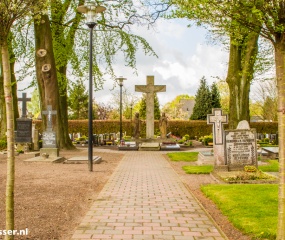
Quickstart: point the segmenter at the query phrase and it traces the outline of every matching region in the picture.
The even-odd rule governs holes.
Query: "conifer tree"
[[[200,81],[200,85],[195,97],[195,104],[193,110],[193,112],[190,118],[192,120],[204,120],[207,118],[207,114],[211,113],[212,105],[211,93],[209,89],[209,86],[207,85],[206,78],[205,79],[204,75]]]
[[[156,93],[154,95],[154,118],[155,120],[159,120],[161,115],[160,108],[159,100]]]
[[[88,93],[84,84],[82,80],[77,81],[79,82],[71,83],[71,86],[69,90],[68,107],[70,111],[69,118],[70,119],[86,119],[89,117],[87,116],[88,110]]]
[[[211,86],[211,100],[212,100],[211,102],[212,108],[221,108],[220,95],[218,88],[216,84],[217,83],[213,83]]]

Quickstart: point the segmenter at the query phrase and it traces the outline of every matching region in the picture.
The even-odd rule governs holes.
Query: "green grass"
[[[270,164],[267,165],[264,165],[258,166],[258,169],[264,172],[279,172],[279,162],[276,160],[270,160],[266,161]]]
[[[227,216],[234,226],[246,234],[251,235],[253,239],[276,239],[278,210],[278,185],[272,184],[235,184],[231,185],[210,185],[202,186],[201,188],[205,195],[214,201],[221,210],[224,215]]]
[[[179,161],[192,162],[197,161],[199,152],[179,152],[177,153],[168,153],[167,155],[171,160],[172,161]]]
[[[211,174],[209,173],[213,171],[213,166],[211,165],[203,165],[199,166],[183,166],[182,169],[188,174]]]

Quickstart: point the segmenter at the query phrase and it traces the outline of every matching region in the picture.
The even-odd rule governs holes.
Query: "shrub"
[[[213,142],[213,136],[211,135],[206,135],[208,136],[204,136],[202,142],[205,146],[209,146],[208,145],[209,142]]]
[[[247,165],[248,166],[244,166],[244,171],[247,172],[257,172],[257,168],[255,166]]]
[[[7,149],[7,140],[5,139],[0,139],[0,150],[4,150]]]

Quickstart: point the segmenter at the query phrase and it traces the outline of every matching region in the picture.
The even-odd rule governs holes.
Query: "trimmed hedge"
[[[188,134],[191,140],[203,136],[208,135],[212,133],[212,125],[207,125],[207,121],[192,120],[190,121],[177,120],[173,121],[169,121],[169,125],[167,131],[178,137],[181,137]],[[107,133],[115,133],[119,132],[120,126],[120,120],[93,120],[93,130],[94,134]],[[255,128],[257,133],[269,134],[273,134],[277,133],[278,129],[278,122],[251,122],[250,125],[251,128]],[[69,120],[69,133],[80,133],[87,136],[88,134],[88,120]],[[132,135],[132,128],[130,120],[123,120],[122,125],[123,132],[127,132],[127,135]],[[142,119],[141,132],[141,137],[145,137],[146,127],[146,123]],[[42,131],[41,121],[37,120],[33,122],[36,124],[36,128],[39,129],[39,132],[43,132]],[[156,120],[154,124],[154,133],[157,134],[159,133],[159,128],[158,123],[160,122]],[[229,127],[225,124],[224,127],[226,129]]]

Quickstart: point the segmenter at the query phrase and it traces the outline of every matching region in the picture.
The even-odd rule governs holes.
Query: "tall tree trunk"
[[[277,236],[277,240],[284,240],[285,238],[285,178],[285,147],[284,149],[285,141],[285,44],[284,33],[280,38],[276,37],[275,50],[275,54],[276,74],[277,78],[278,98],[278,122],[279,144],[279,176],[280,174],[278,205],[278,221]]]
[[[14,126],[16,130],[16,119],[19,118],[19,110],[18,105],[17,88],[17,83],[15,75],[14,66],[15,64],[13,60],[12,62],[10,62],[11,79],[12,87],[13,102],[14,116]],[[10,59],[11,61],[11,58]]]
[[[0,55],[0,139],[6,139],[7,122],[6,115],[6,110],[4,94],[4,87],[3,70],[2,62],[2,58]]]
[[[15,171],[15,162],[14,139],[14,121],[13,100],[12,89],[11,76],[9,56],[8,45],[7,41],[4,40],[1,47],[3,68],[4,92],[6,109],[7,125],[7,172],[6,195],[6,230],[14,230],[14,193]],[[14,237],[7,235],[5,239],[10,240],[14,239]]]
[[[61,148],[60,142],[62,135],[60,131],[61,127],[61,112],[59,108],[59,90],[56,69],[52,41],[50,25],[49,19],[47,15],[42,15],[40,21],[36,21],[34,25],[35,29],[35,35],[36,57],[36,72],[40,98],[41,100],[41,109],[46,110],[48,105],[51,105],[53,110],[57,111],[56,118],[55,116],[56,121],[53,120],[53,128],[56,133],[57,137],[57,145]],[[47,125],[46,116],[42,115],[44,129],[46,129],[46,123]]]
[[[69,136],[68,127],[68,115],[67,92],[68,81],[67,76],[67,66],[70,59],[70,51],[74,45],[76,31],[78,28],[82,15],[78,11],[72,21],[72,24],[67,28],[65,25],[66,9],[70,6],[71,2],[70,0],[66,0],[63,5],[61,1],[51,1],[51,18],[53,23],[51,27],[54,40],[53,42],[55,58],[56,65],[58,70],[59,93],[59,108],[61,112],[61,132],[63,137],[60,139],[60,144],[63,148],[70,149],[75,148]],[[78,5],[84,4],[84,0],[79,0]]]
[[[59,73],[62,77],[62,79],[64,78],[63,84],[59,84],[61,85],[59,91],[60,91],[59,104],[59,108],[61,112],[61,130],[60,130],[63,136],[65,136],[60,139],[60,144],[62,147],[63,145],[65,149],[73,149],[75,148],[73,144],[72,143],[71,139],[69,136],[68,127],[65,126],[68,126],[68,113],[67,94],[67,84],[66,73],[67,67],[66,69],[67,63],[66,66],[63,66],[59,68]]]
[[[249,100],[250,84],[253,78],[254,66],[255,61],[258,50],[258,42],[259,34],[254,32],[253,33],[249,33],[243,36],[243,42],[239,44],[234,43],[234,39],[230,38],[230,51],[228,71],[226,82],[228,83],[230,95],[229,104],[229,128],[234,129],[237,125],[239,121],[244,120],[250,121],[249,110]]]
[[[13,35],[11,31],[10,30],[8,37],[8,48],[9,52],[10,68],[11,76],[12,90],[13,100],[14,118],[14,126],[16,130],[16,119],[19,118],[18,100],[17,93],[17,83],[15,73],[15,55],[13,51],[12,41],[13,39]]]

